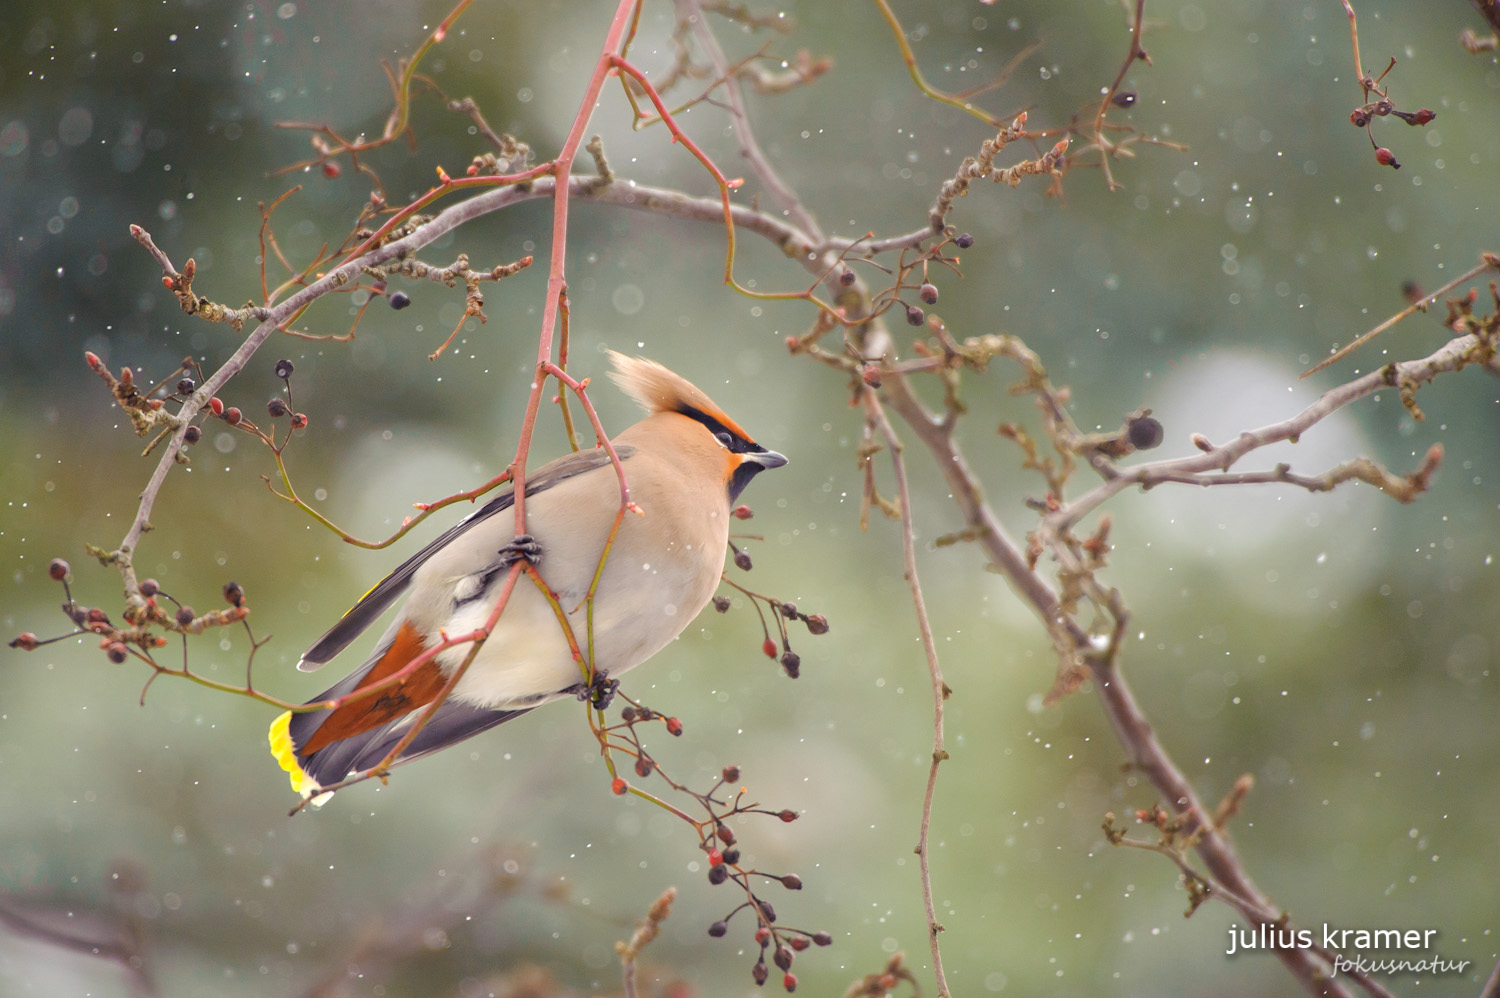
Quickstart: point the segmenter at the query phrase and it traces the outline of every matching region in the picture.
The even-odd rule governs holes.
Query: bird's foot
[[[542,557],[542,546],[530,534],[524,534],[516,537],[511,541],[500,548],[498,552],[500,567],[507,568],[518,561],[525,560],[534,565],[539,564]]]
[[[620,685],[618,680],[609,679],[605,673],[596,673],[588,686],[578,688],[578,695],[580,700],[587,700],[593,708],[602,711],[608,709],[612,702]]]

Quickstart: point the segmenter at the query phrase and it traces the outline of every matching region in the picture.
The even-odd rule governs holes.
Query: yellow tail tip
[[[270,751],[282,769],[288,772],[291,786],[295,792],[305,797],[310,796],[320,789],[320,784],[306,773],[299,764],[289,729],[292,713],[287,711],[276,718],[271,724],[268,735]]]

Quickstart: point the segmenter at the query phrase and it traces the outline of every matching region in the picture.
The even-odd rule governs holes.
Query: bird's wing
[[[514,505],[514,490],[508,486],[484,506],[443,533],[376,584],[326,633],[302,657],[297,666],[301,671],[314,671],[340,653],[394,602],[406,590],[419,567],[469,529]],[[569,454],[550,462],[527,478],[527,495],[534,496],[566,480],[609,464],[609,455],[602,447]],[[615,449],[622,463],[634,453],[634,447],[620,446]],[[385,652],[382,646],[365,666],[371,666]],[[383,638],[382,645],[386,647],[390,643]],[[386,638],[395,638],[394,630]]]
[[[390,722],[327,745],[305,757],[298,756],[297,761],[303,773],[322,786],[328,786],[343,780],[352,773],[366,770],[380,762],[406,733],[420,712],[414,711]],[[397,758],[396,764],[407,762],[435,751],[528,712],[531,708],[495,710],[457,702],[450,699],[441,705],[431,720]],[[293,714],[294,719],[317,715]]]

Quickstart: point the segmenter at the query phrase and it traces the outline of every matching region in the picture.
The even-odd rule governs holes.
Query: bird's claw
[[[525,560],[534,565],[539,564],[543,551],[542,546],[530,535],[524,534],[516,537],[511,541],[500,548],[498,552],[500,567],[507,568],[518,561]]]
[[[608,709],[612,702],[620,684],[619,680],[610,679],[603,673],[597,673],[588,686],[580,689],[578,698],[587,700],[594,709],[602,711]]]

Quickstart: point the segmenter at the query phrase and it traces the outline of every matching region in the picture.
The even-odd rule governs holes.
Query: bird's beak
[[[765,451],[761,452],[747,452],[742,455],[743,461],[748,462],[752,461],[760,465],[762,469],[767,470],[782,467],[788,463],[788,459],[783,455],[774,451]]]

